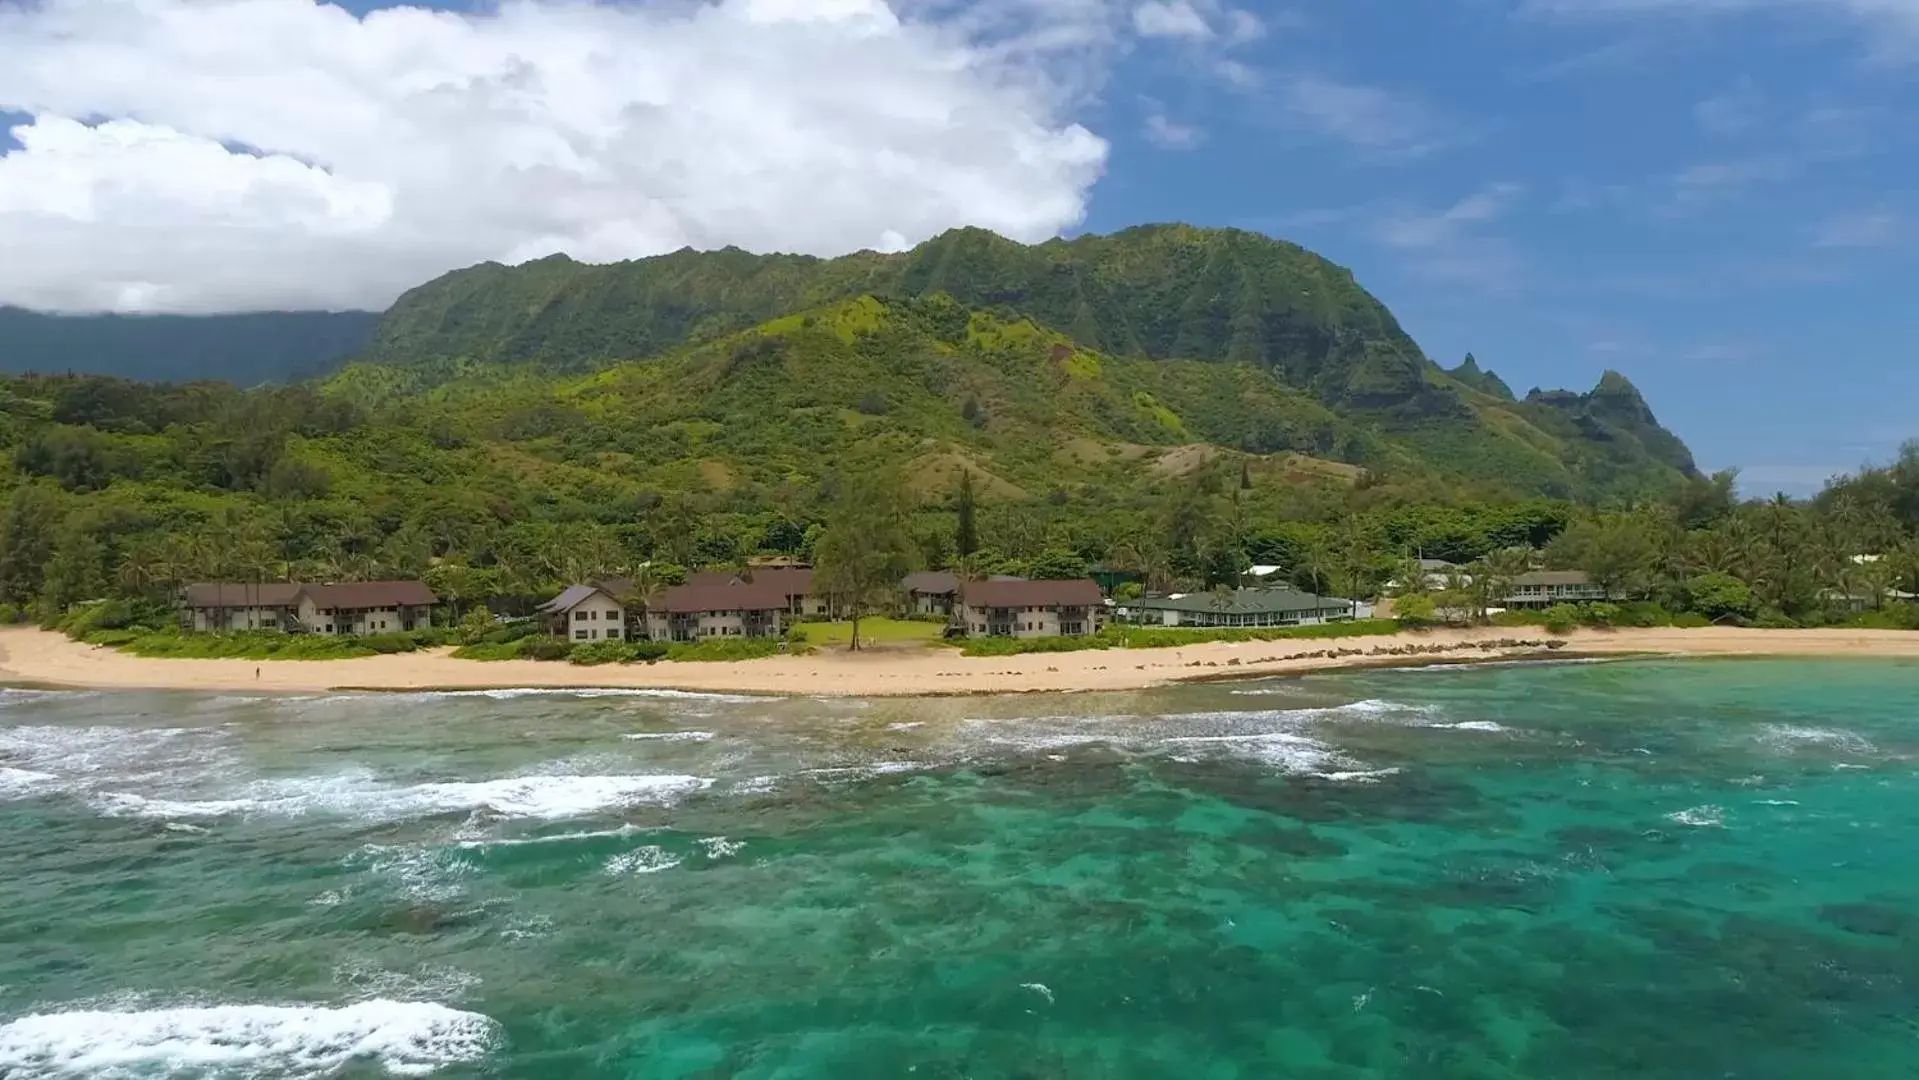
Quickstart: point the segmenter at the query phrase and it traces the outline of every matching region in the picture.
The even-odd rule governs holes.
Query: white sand
[[[1479,649],[1478,644],[1506,639],[1545,639],[1545,631],[1529,627],[1399,634],[1389,637],[1206,644],[1173,649],[1109,650],[1002,657],[963,658],[956,649],[915,647],[851,653],[842,651],[721,663],[671,663],[589,667],[534,661],[481,662],[452,659],[447,650],[342,660],[290,661],[148,659],[78,643],[58,634],[25,628],[0,628],[0,681],[88,689],[260,690],[310,692],[343,689],[646,688],[823,696],[882,696],[1039,691],[1128,690],[1196,678],[1282,674],[1406,661],[1496,659],[1549,654],[1541,649]],[[1564,653],[1586,655],[1645,653],[1691,656],[1919,657],[1919,632],[1848,630],[1767,630],[1708,628],[1590,631],[1568,633]],[[1444,652],[1405,658],[1374,654],[1374,649],[1397,649],[1413,645],[1443,647]],[[1354,650],[1358,655],[1313,656],[1326,650]]]

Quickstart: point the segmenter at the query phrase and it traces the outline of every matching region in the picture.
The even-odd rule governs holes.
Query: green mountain
[[[0,372],[85,373],[161,382],[183,382],[218,378],[243,386],[299,380],[331,371],[365,347],[381,317],[373,312],[278,312],[209,316],[53,315],[0,306]]]
[[[1596,499],[1669,490],[1694,472],[1690,457],[1622,377],[1610,375],[1589,395],[1556,392],[1518,401],[1500,379],[1471,362],[1450,372],[1435,365],[1349,272],[1299,247],[1252,233],[1168,225],[1026,246],[978,229],[954,230],[903,254],[861,253],[836,259],[685,250],[656,258],[593,266],[557,256],[514,268],[491,263],[446,275],[404,295],[380,322],[362,365],[348,371],[335,388],[369,407],[439,387],[445,400],[469,399],[512,381],[520,395],[552,393],[556,409],[574,408],[571,376],[592,373],[625,388],[626,419],[672,426],[700,417],[761,448],[715,447],[727,471],[762,471],[781,451],[791,409],[851,409],[899,436],[971,454],[1009,474],[1092,439],[1121,462],[1138,446],[1188,444],[1259,455],[1297,453],[1406,479],[1438,480],[1506,492]],[[1017,371],[979,343],[1009,328],[1021,339],[1089,358],[1101,376],[1067,384],[1055,400],[1053,375],[1023,355]],[[751,350],[788,359],[756,367],[753,393],[731,398],[739,371],[712,358]],[[962,413],[1019,418],[1019,437],[997,446]],[[829,401],[824,388],[844,384],[861,399]],[[1153,427],[1137,427],[1141,409],[1158,409]],[[854,330],[821,336],[821,323]]]

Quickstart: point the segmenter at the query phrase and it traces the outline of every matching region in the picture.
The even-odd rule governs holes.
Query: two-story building
[[[781,636],[791,615],[795,596],[788,591],[789,581],[760,582],[757,577],[751,582],[734,579],[718,583],[690,583],[666,589],[646,613],[648,635],[655,641],[691,642],[716,638],[767,638]]]
[[[610,583],[573,585],[540,606],[537,611],[545,619],[549,631],[556,636],[579,642],[611,640],[626,640],[629,636],[627,607],[621,599],[625,591]]]
[[[180,602],[183,623],[198,632],[221,632],[261,630],[341,636],[408,632],[429,626],[437,598],[422,581],[376,581],[317,585],[288,582],[254,583],[200,583],[186,586]]]
[[[813,594],[814,572],[810,567],[751,567],[745,570],[700,571],[688,574],[686,587],[704,587],[739,584],[774,590],[784,598],[786,614],[796,618],[828,618],[832,612],[828,597]]]
[[[960,586],[957,576],[949,571],[923,571],[909,574],[902,581],[901,588],[904,609],[908,614],[949,616],[953,614]]]
[[[1502,602],[1507,608],[1545,608],[1560,604],[1590,603],[1609,599],[1605,589],[1594,583],[1584,571],[1537,570],[1515,576]]]
[[[1097,631],[1104,601],[1097,583],[1090,579],[1069,580],[997,580],[966,582],[959,591],[959,620],[967,635],[982,637],[1002,636],[1022,638],[1089,635]]]

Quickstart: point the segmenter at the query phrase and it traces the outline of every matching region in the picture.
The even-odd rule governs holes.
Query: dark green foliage
[[[1592,395],[1563,395],[1573,404],[1517,403],[1497,378],[1469,364],[1450,374],[1427,360],[1386,309],[1342,269],[1297,246],[1244,231],[1150,226],[1026,247],[978,229],[954,230],[905,253],[831,259],[687,251],[619,264],[587,266],[558,256],[514,268],[488,264],[448,275],[404,295],[383,320],[369,355],[386,368],[354,375],[356,390],[389,396],[505,369],[576,372],[726,341],[708,376],[759,383],[795,374],[797,339],[845,320],[815,312],[871,294],[891,301],[946,300],[924,309],[917,326],[922,336],[949,343],[967,336],[967,307],[992,312],[1005,324],[1029,318],[1061,341],[1050,359],[1072,381],[1090,371],[1074,346],[1115,359],[1159,361],[1132,371],[1134,410],[1105,408],[1113,437],[1148,443],[1196,438],[1259,454],[1293,451],[1370,467],[1422,464],[1451,477],[1560,497],[1616,492],[1639,494],[1672,488],[1692,466],[1683,446],[1657,426],[1635,392],[1604,381]],[[913,411],[894,391],[902,374],[957,402],[960,423],[982,433],[1001,424],[1000,392],[960,373],[941,371],[923,345],[893,339],[883,327],[859,328],[848,343],[880,347],[907,369],[859,381],[850,400],[818,402],[876,417]],[[509,429],[518,438],[554,435],[562,413],[520,414]],[[1231,371],[1192,371],[1192,360]]]

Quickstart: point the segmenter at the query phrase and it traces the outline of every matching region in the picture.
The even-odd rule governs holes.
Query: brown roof
[[[288,582],[270,582],[266,583],[199,583],[185,586],[185,605],[194,608],[255,607],[291,607],[297,605],[301,584]]]
[[[791,600],[783,585],[758,581],[747,583],[727,579],[716,583],[690,583],[665,590],[656,608],[676,615],[716,611],[774,610],[787,608]]]
[[[998,581],[977,581],[967,583],[963,589],[963,601],[968,607],[1005,608],[1035,606],[1099,606],[1103,601],[1098,584],[1090,579],[1072,580]]]
[[[304,591],[320,609],[378,608],[408,606],[432,606],[438,599],[423,581],[378,581],[304,586]]]
[[[957,577],[952,572],[938,571],[923,571],[909,574],[903,579],[902,587],[905,592],[932,595],[951,595],[958,591],[959,585]]]
[[[737,583],[779,588],[783,595],[790,597],[810,594],[812,587],[814,570],[803,567],[766,567],[751,569],[751,582],[746,581],[743,572],[734,570],[694,572],[688,575],[686,586],[713,586]]]

